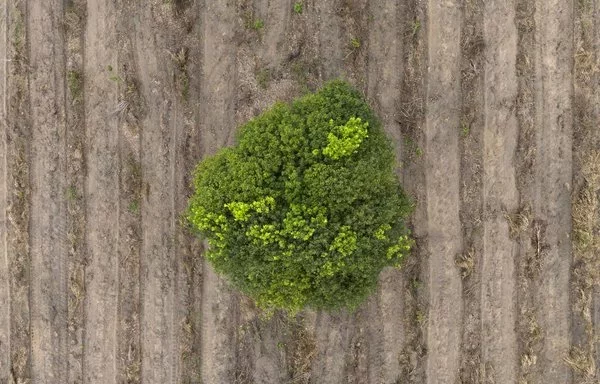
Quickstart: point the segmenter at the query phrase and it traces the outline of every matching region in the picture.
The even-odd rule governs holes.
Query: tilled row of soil
[[[599,0],[429,1],[308,0],[296,1],[243,0],[225,1],[183,0],[7,0],[0,2],[0,86],[2,97],[0,129],[0,383],[530,383],[597,383],[600,378],[600,6]],[[206,245],[192,236],[181,220],[190,192],[190,173],[199,160],[234,142],[236,127],[280,100],[288,101],[340,76],[363,92],[379,115],[397,150],[398,176],[416,204],[410,225],[417,244],[402,268],[382,271],[378,289],[355,313],[305,311],[291,319],[281,312],[266,318],[249,299],[231,289],[200,257]]]

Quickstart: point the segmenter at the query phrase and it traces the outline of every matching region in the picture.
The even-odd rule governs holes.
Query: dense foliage
[[[317,92],[298,99],[290,105],[279,103],[241,127],[236,146],[224,149],[199,164],[194,178],[195,193],[190,199],[188,221],[208,240],[210,248],[206,256],[218,273],[224,274],[238,288],[255,299],[259,305],[269,308],[283,308],[295,311],[307,306],[314,308],[354,307],[362,301],[376,285],[377,277],[383,267],[398,264],[412,245],[403,221],[411,209],[394,172],[395,160],[392,147],[376,117],[358,92],[342,81],[332,81]]]

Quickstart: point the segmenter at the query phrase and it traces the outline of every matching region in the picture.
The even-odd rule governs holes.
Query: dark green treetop
[[[280,103],[240,127],[237,145],[222,150],[201,162],[195,171],[194,184],[195,192],[190,199],[187,219],[208,240],[210,248],[205,255],[217,272],[223,274],[236,287],[254,299],[264,308],[283,308],[294,312],[306,307],[329,309],[357,306],[375,287],[379,273],[386,266],[397,266],[412,244],[404,221],[410,211],[410,204],[402,190],[394,170],[395,159],[391,143],[371,109],[357,91],[343,81],[331,81],[317,92],[300,98],[289,105]]]

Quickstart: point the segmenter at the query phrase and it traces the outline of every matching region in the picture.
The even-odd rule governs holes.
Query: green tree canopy
[[[217,272],[225,275],[233,285],[256,300],[261,307],[280,308],[296,311],[306,307],[330,309],[356,306],[374,289],[380,272],[384,267],[398,265],[412,244],[404,221],[410,210],[410,204],[402,190],[394,170],[395,159],[392,146],[375,115],[357,91],[343,81],[331,81],[317,92],[300,98],[289,105],[278,103],[240,128],[236,146],[222,149],[215,155],[204,160],[196,168],[194,182],[195,191],[189,202],[188,221],[210,242],[206,256]]]

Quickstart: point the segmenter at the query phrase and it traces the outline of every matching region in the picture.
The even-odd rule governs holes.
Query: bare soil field
[[[381,0],[220,0],[0,0],[0,344],[0,384],[85,383],[205,384],[394,383],[600,384],[600,0]],[[410,224],[417,246],[401,268],[382,271],[377,291],[354,313],[305,311],[292,318],[280,312],[266,318],[248,298],[230,288],[201,257],[206,245],[191,235],[181,222],[190,191],[190,174],[198,161],[235,141],[235,128],[279,100],[289,101],[334,78],[344,78],[364,93],[379,115],[397,151],[398,175],[416,205]]]

